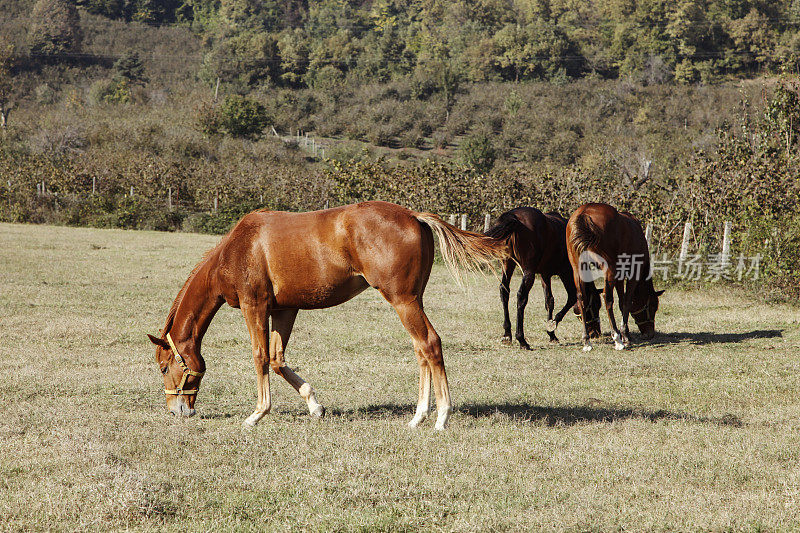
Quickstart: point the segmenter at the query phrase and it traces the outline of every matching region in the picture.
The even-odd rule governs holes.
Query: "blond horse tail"
[[[442,257],[459,285],[463,284],[460,267],[473,271],[481,271],[482,267],[487,266],[495,272],[496,261],[505,259],[509,257],[508,241],[473,232],[461,230],[445,222],[439,216],[429,213],[414,213],[415,218],[430,227],[438,237]]]

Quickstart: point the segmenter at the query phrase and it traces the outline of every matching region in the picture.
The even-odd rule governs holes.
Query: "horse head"
[[[163,377],[167,407],[172,414],[189,418],[195,414],[194,406],[201,379],[204,374],[205,366],[203,359],[199,355],[194,353],[188,345],[183,348],[183,352],[179,352],[169,332],[162,339],[148,334],[149,339],[156,347],[156,359]]]
[[[652,339],[655,335],[654,319],[659,307],[659,298],[665,290],[655,291],[651,280],[647,280],[649,282],[638,285],[645,290],[638,290],[633,299],[631,313],[644,339]]]

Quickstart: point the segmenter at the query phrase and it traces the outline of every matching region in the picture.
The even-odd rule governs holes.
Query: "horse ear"
[[[665,290],[659,290],[661,291],[656,291],[655,294],[658,298],[659,297],[663,294],[664,294]]]
[[[169,349],[169,345],[167,341],[163,339],[155,337],[149,334],[147,334],[148,337],[152,343],[164,349]]]

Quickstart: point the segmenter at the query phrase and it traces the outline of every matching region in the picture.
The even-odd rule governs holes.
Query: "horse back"
[[[424,262],[422,256],[432,264],[434,238],[427,229],[428,242],[422,243],[424,230],[408,209],[383,202],[366,202],[319,211],[299,213],[272,211],[256,211],[245,216],[228,235],[221,254],[221,281],[240,299],[266,300],[273,308],[297,308],[306,309],[328,307],[347,301],[370,285],[377,286],[391,284],[391,272],[399,269],[397,263],[410,256],[405,262]],[[429,250],[427,254],[420,252],[426,245]]]

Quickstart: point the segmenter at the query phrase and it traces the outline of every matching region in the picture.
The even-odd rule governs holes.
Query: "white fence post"
[[[134,195],[134,188],[132,185],[130,188],[130,197],[133,197]]]
[[[653,229],[652,224],[647,224],[645,230],[645,237],[648,245],[648,249],[652,248],[652,231]]]
[[[449,224],[455,226],[456,224],[456,216],[455,214],[451,214],[450,216],[449,214],[448,222]]]
[[[484,223],[484,233],[486,233],[489,231],[491,223],[491,215],[488,213],[485,214]]]
[[[172,189],[170,185],[168,188],[168,208],[171,212],[173,208],[172,197]]]
[[[729,264],[730,260],[730,256],[731,234],[732,225],[730,221],[726,221],[724,225],[724,232],[723,239],[721,263],[724,265]]]
[[[682,267],[688,255],[688,251],[692,225],[688,220],[685,224],[684,229],[682,242],[681,249],[679,257],[679,272],[682,272]]]
[[[93,176],[92,179],[92,195],[96,194],[96,176]]]
[[[467,216],[466,214],[462,214],[461,217],[460,225],[462,230],[466,231],[467,227]]]
[[[213,205],[213,211],[216,215],[218,208],[218,199],[219,201],[218,193],[216,193],[214,198]]]

